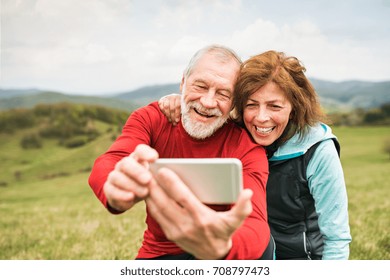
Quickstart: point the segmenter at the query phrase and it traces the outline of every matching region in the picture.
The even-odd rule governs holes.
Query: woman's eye
[[[283,107],[277,104],[269,104],[269,107],[272,109],[280,109]]]

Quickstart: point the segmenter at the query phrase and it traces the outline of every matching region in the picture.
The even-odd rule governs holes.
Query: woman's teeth
[[[265,128],[256,127],[257,132],[258,132],[262,134],[267,134],[271,133],[274,128],[275,127]]]

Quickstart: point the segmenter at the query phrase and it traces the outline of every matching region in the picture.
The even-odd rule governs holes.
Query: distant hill
[[[99,105],[116,109],[124,110],[129,112],[139,107],[139,106],[130,101],[115,99],[117,98],[108,98],[92,96],[70,95],[56,92],[44,91],[37,91],[35,92],[14,90],[13,92],[9,91],[0,90],[0,110],[5,110],[15,108],[31,108],[38,104],[51,104],[63,102],[95,105]],[[4,98],[4,96],[10,96],[9,93],[13,93],[15,97]]]
[[[118,94],[111,97],[116,98],[123,100],[128,100],[143,106],[159,99],[163,96],[168,94],[175,93],[180,93],[180,83],[175,83],[173,84],[168,84],[148,86],[144,87],[131,91]]]
[[[33,89],[25,90],[8,90],[0,89],[0,110],[19,107],[32,107],[36,104],[41,103],[50,103],[63,102],[80,103],[102,105],[113,108],[129,111],[157,100],[163,96],[172,93],[179,93],[179,83],[172,83],[159,85],[147,86],[131,91],[107,95],[104,97],[98,96],[73,95],[47,91],[42,91]],[[367,109],[380,107],[383,104],[390,103],[390,81],[380,82],[349,81],[339,82],[333,82],[315,79],[310,79],[317,92],[320,97],[321,104],[329,111],[346,111],[358,108]]]
[[[349,81],[339,82],[332,82],[315,79],[310,79],[316,89],[318,94],[323,101],[323,105],[326,107],[326,102],[336,102],[336,104],[351,108],[363,108],[365,109],[378,107],[386,103],[390,103],[390,81],[380,82]]]
[[[385,103],[390,103],[390,81],[384,82],[366,82],[358,81],[332,82],[315,79],[310,79],[317,92],[320,97],[321,103],[324,107],[334,111],[335,110],[345,110],[357,108],[363,108],[365,109],[378,107]],[[176,92],[179,93],[179,83],[172,84],[149,86],[112,96],[112,98],[118,98],[122,100],[128,100],[140,105],[145,105],[152,101],[157,100],[164,95]]]
[[[18,96],[24,96],[37,94],[41,92],[41,90],[37,89],[0,89],[0,99],[17,97]]]

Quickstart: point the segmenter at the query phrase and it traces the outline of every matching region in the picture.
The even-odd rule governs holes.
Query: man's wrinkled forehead
[[[220,63],[223,64],[230,64],[234,61],[237,66],[238,70],[237,71],[238,73],[240,66],[241,68],[242,63],[241,59],[232,51],[226,49],[216,48],[218,49],[213,49],[206,51],[201,51],[195,54],[192,58],[185,71],[184,72],[184,76],[187,77],[193,72],[199,62],[200,61],[208,57],[209,58],[214,59]]]

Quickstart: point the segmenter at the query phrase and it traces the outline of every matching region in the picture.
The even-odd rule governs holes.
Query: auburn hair
[[[268,83],[273,82],[284,92],[285,96],[292,106],[290,120],[282,136],[278,141],[282,143],[291,138],[294,134],[299,133],[302,138],[306,133],[308,126],[311,126],[321,121],[325,123],[326,117],[320,105],[318,96],[314,88],[309,80],[304,73],[306,69],[297,58],[285,55],[283,52],[268,51],[261,54],[251,57],[242,64],[235,88],[234,100],[233,101],[234,112],[232,118],[243,127],[243,115],[245,107],[250,96],[262,87]]]

